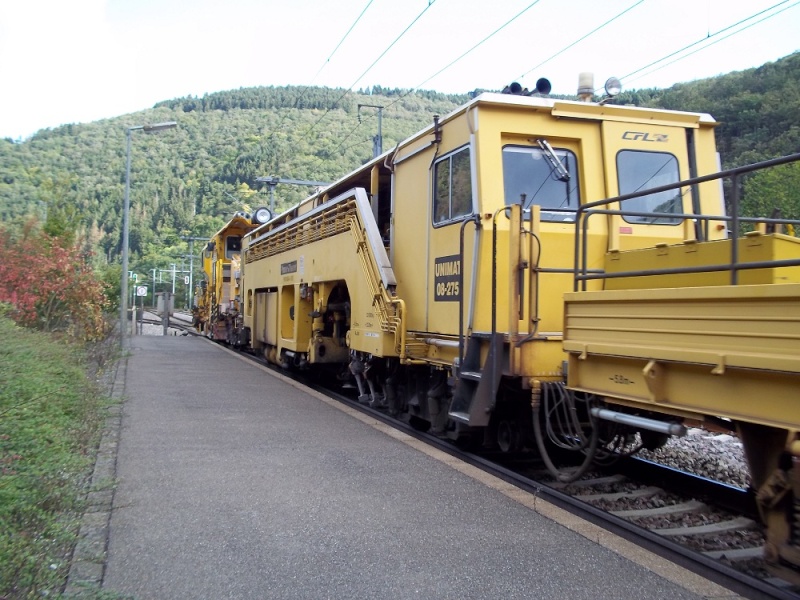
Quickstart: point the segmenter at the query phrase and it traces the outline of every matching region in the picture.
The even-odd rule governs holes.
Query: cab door
[[[475,226],[467,224],[464,233],[464,255],[461,254],[461,232],[464,221],[470,217],[476,209],[473,150],[471,144],[467,143],[437,158],[431,169],[431,202],[427,273],[427,316],[426,331],[453,336],[459,334],[459,310],[463,307],[466,312],[472,268]]]

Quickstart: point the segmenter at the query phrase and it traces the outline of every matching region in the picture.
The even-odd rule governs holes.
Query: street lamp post
[[[188,287],[189,301],[190,308],[194,308],[194,298],[193,275],[194,264],[193,266],[194,253],[193,246],[194,241],[206,241],[209,239],[203,237],[181,236],[181,239],[189,241],[189,259],[190,263],[189,268],[189,280]]]
[[[127,128],[126,137],[126,173],[124,199],[123,222],[122,259],[120,326],[121,343],[123,346],[127,332],[127,310],[129,242],[130,183],[131,155],[131,142],[132,132],[136,130],[142,130],[149,134],[176,127],[177,122],[171,121],[149,125],[140,125]]]
[[[157,269],[153,268],[155,269],[151,269],[152,273],[152,304],[155,309],[156,305],[156,271]]]

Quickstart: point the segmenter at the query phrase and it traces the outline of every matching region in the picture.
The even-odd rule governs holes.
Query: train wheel
[[[409,425],[416,430],[423,432],[426,432],[430,429],[431,423],[417,416],[409,415]]]
[[[503,420],[498,424],[496,437],[497,445],[503,453],[515,452],[521,449],[521,432],[518,424],[507,420]]]

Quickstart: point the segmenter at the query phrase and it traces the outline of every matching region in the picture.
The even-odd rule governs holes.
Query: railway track
[[[182,333],[187,333],[193,335],[198,335],[192,324],[192,315],[187,313],[180,313],[176,312],[170,317],[169,322],[168,329],[176,330]],[[163,323],[161,317],[155,313],[150,311],[144,311],[142,318],[139,322],[144,324],[163,327]]]
[[[620,460],[617,464],[587,473],[575,482],[564,484],[557,481],[540,465],[530,461],[492,456],[485,457],[464,452],[424,433],[427,440],[452,454],[580,516],[739,593],[746,598],[777,598],[798,600],[800,590],[772,577],[766,569],[763,559],[764,532],[759,522],[753,494],[748,491],[662,465],[634,458]],[[365,409],[374,417],[375,411]]]
[[[525,454],[473,453],[437,436],[417,430],[407,423],[391,417],[383,410],[359,403],[355,398],[304,377],[302,373],[284,371],[251,354],[240,353],[255,362],[399,430],[484,471],[527,491],[732,590],[746,598],[792,600],[800,600],[800,589],[770,576],[761,557],[764,543],[764,529],[759,523],[753,494],[749,491],[653,462],[636,458],[625,458],[585,474],[577,481],[567,484],[556,481],[537,460]]]
[[[544,479],[546,484],[592,506],[666,539],[671,540],[710,559],[718,560],[736,570],[762,580],[770,579],[762,560],[764,537],[750,494],[743,490],[735,491],[722,484],[683,473],[673,473],[658,485],[653,485],[642,478],[621,473],[594,472],[571,484],[564,484]],[[632,473],[638,473],[637,465],[624,469]],[[650,471],[656,472],[661,465],[650,465]]]

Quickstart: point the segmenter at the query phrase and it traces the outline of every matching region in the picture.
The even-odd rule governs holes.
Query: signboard
[[[147,286],[137,286],[136,289],[136,296],[139,297],[143,297],[147,296]]]
[[[461,297],[460,283],[461,279],[461,260],[459,255],[453,255],[435,258],[434,265],[434,301],[438,302],[445,301],[460,301]]]

